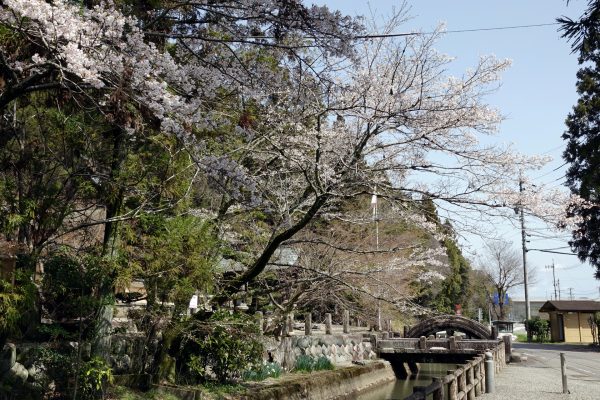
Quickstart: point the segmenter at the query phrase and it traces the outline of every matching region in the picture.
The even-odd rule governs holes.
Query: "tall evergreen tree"
[[[573,52],[578,54],[581,67],[577,74],[577,91],[580,97],[566,121],[567,129],[562,138],[568,142],[563,157],[570,166],[566,174],[567,184],[571,191],[591,203],[592,207],[576,205],[570,207],[570,215],[583,217],[575,227],[570,245],[582,261],[587,261],[596,267],[596,277],[600,279],[600,114],[600,1],[589,0],[587,10],[579,20],[572,20],[566,17],[559,18],[564,37],[571,41]]]

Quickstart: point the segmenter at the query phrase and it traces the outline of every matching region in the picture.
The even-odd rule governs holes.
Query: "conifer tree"
[[[573,52],[578,54],[581,67],[577,74],[577,92],[580,97],[566,121],[567,128],[562,138],[568,142],[563,156],[569,167],[566,175],[568,188],[592,205],[573,205],[570,209],[571,215],[582,217],[575,226],[570,244],[582,261],[587,261],[596,267],[596,278],[600,277],[600,125],[600,2],[590,0],[586,11],[579,20],[574,21],[566,17],[559,18],[564,37],[571,41]]]

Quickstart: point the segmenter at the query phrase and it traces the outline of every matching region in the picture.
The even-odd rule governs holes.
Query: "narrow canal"
[[[455,369],[457,364],[422,363],[419,375],[409,377],[404,380],[397,380],[384,385],[379,386],[369,391],[358,396],[356,400],[401,400],[411,394],[414,386],[426,386],[432,383],[432,377],[442,377],[446,375],[448,370]]]

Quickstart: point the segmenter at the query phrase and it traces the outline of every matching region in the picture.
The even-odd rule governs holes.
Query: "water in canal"
[[[369,391],[358,396],[356,400],[401,400],[411,394],[413,386],[426,386],[432,383],[432,377],[442,377],[446,375],[448,370],[456,368],[456,364],[422,363],[420,371],[418,375],[409,377],[405,380],[397,380],[393,382],[379,386]]]

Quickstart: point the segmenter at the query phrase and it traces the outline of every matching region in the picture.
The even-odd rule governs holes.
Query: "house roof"
[[[556,300],[554,301],[546,301],[543,306],[539,309],[539,312],[566,311],[580,311],[589,312],[600,311],[600,302],[588,300]]]

